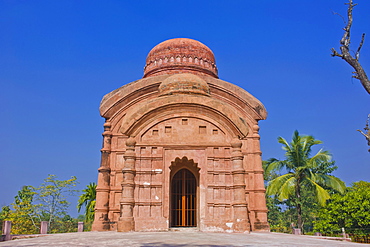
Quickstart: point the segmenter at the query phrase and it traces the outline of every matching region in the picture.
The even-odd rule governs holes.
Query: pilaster
[[[109,209],[109,201],[110,179],[110,169],[109,165],[111,148],[111,139],[112,135],[111,131],[111,125],[109,121],[104,122],[103,143],[101,151],[101,164],[98,170],[98,180],[96,190],[96,201],[94,223],[93,221],[92,230],[95,231],[99,231],[110,230],[109,225],[108,213]]]
[[[267,219],[267,209],[266,204],[264,183],[263,176],[263,172],[261,155],[260,144],[259,126],[256,123],[252,128],[253,133],[252,136],[252,152],[254,156],[253,160],[254,170],[254,182],[255,180],[254,189],[254,194],[253,192],[254,200],[254,208],[252,209],[254,221],[253,220],[252,231],[271,231]]]
[[[134,196],[134,192],[135,184],[134,180],[136,172],[135,167],[135,162],[136,158],[135,149],[136,142],[133,137],[129,137],[126,142],[126,151],[124,155],[125,162],[124,167],[122,171],[123,175],[123,182],[121,183],[122,187],[122,194],[120,202],[120,217],[117,223],[117,231],[122,232],[135,231],[135,224],[133,214],[133,210],[135,203]]]
[[[244,177],[245,171],[243,167],[243,156],[241,150],[242,143],[239,139],[235,138],[231,143],[232,149],[232,155],[231,153],[232,164],[233,184],[234,190],[234,199],[233,203],[234,213],[234,223],[233,227],[235,232],[250,232],[250,222],[249,222],[247,205],[245,193],[245,189],[246,185],[245,184]]]

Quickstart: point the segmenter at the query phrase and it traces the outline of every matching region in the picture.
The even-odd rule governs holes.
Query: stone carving
[[[98,176],[96,212],[92,230],[101,231],[166,231],[173,227],[194,227],[201,231],[247,232],[252,231],[269,231],[260,147],[258,121],[266,118],[267,114],[265,108],[256,98],[237,86],[219,79],[214,56],[211,50],[203,44],[195,40],[180,38],[163,42],[152,49],[147,58],[143,78],[128,84],[106,95],[101,102],[100,113],[106,120],[104,127],[101,165]]]
[[[177,74],[175,73],[190,71],[195,74],[206,74],[218,78],[218,73],[213,52],[205,45],[197,41],[184,38],[178,38],[165,41],[153,48],[148,55],[146,60],[146,64],[144,68],[144,78],[164,74]],[[158,62],[160,61],[164,61],[164,63]]]
[[[178,167],[190,167],[195,169],[199,171],[201,169],[198,167],[198,163],[195,163],[193,159],[188,160],[188,159],[185,155],[181,160],[178,156],[175,160],[176,161],[172,161],[171,164],[170,168],[171,170]]]

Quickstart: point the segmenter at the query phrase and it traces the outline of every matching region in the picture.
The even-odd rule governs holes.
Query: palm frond
[[[343,181],[336,177],[331,175],[321,174],[312,174],[312,180],[321,185],[325,186],[334,190],[342,194],[343,194],[346,188],[345,184]]]
[[[292,178],[295,179],[294,176],[294,174],[290,173],[287,174],[283,175],[276,178],[270,181],[267,187],[267,192],[266,190],[267,195],[277,195],[279,198],[282,193],[284,198],[282,200],[288,198],[285,198],[288,193],[290,196],[290,190],[289,186],[293,185],[292,184]],[[285,190],[286,191],[281,191],[284,189],[282,189],[284,186]]]
[[[330,162],[331,158],[332,158],[331,154],[327,151],[323,151],[321,148],[315,155],[310,158],[311,161],[314,162]]]
[[[272,162],[271,163],[267,163],[265,168],[265,172],[268,174],[271,174],[269,173],[276,171],[280,171],[283,167],[287,166],[286,165],[284,161],[276,160],[278,159],[274,159],[270,161]]]
[[[316,154],[311,157],[312,147],[318,144],[322,144],[322,141],[316,139],[312,136],[308,135],[299,135],[299,131],[295,130],[292,139],[290,143],[282,137],[278,137],[278,142],[282,144],[282,149],[285,150],[285,160],[270,159],[265,165],[265,171],[279,170],[285,168],[289,172],[270,181],[267,188],[267,195],[276,195],[279,200],[290,199],[294,200],[297,204],[298,224],[301,220],[302,215],[299,209],[298,205],[301,205],[301,196],[315,194],[315,198],[309,197],[310,201],[312,199],[323,205],[330,196],[326,189],[333,189],[343,193],[345,187],[344,183],[338,178],[328,175],[337,168],[331,160],[331,154],[327,151],[320,149]]]
[[[325,205],[327,200],[330,199],[330,196],[328,192],[322,187],[314,181],[309,178],[306,178],[313,186],[315,190],[315,192],[316,198],[318,202],[321,206],[323,206]]]
[[[85,209],[85,215],[86,219],[88,218],[88,214],[92,211],[93,212],[94,211],[96,196],[96,184],[94,183],[90,183],[87,187],[87,188],[81,191],[85,192],[81,195],[80,195],[77,206],[78,211],[79,213],[81,209],[84,205]]]
[[[297,183],[297,179],[293,176],[291,177],[285,181],[285,182],[281,187],[280,193],[278,195],[278,199],[281,201],[288,199],[293,195],[295,194],[296,185]]]
[[[282,144],[283,144],[283,145],[282,149],[288,152],[291,150],[290,144],[282,137],[278,137],[278,142]]]

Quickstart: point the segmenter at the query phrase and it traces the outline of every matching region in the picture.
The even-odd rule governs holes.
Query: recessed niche
[[[212,133],[214,134],[212,135],[217,135],[218,134],[218,130],[217,129],[213,129]]]
[[[159,131],[157,130],[153,130],[152,133],[153,137],[154,136],[158,135]]]
[[[188,119],[182,119],[182,125],[188,125]]]
[[[206,126],[199,126],[199,134],[206,134]]]
[[[172,127],[170,126],[165,126],[165,133],[171,133],[172,131]]]

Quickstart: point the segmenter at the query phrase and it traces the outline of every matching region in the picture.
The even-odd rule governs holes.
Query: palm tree
[[[291,143],[289,143],[282,137],[278,137],[278,142],[284,145],[282,148],[286,151],[285,156],[286,160],[279,160],[272,158],[265,162],[266,166],[265,172],[269,174],[273,171],[286,171],[287,173],[271,180],[268,184],[266,193],[269,195],[275,195],[281,201],[291,199],[296,206],[297,216],[297,225],[301,230],[303,225],[302,218],[302,200],[301,196],[303,191],[312,191],[317,202],[321,205],[325,205],[326,200],[330,198],[329,192],[325,189],[332,189],[343,194],[345,187],[345,183],[338,178],[327,174],[336,169],[330,167],[334,164],[328,151],[320,150],[310,158],[312,146],[323,143],[312,136],[300,136],[297,130],[295,131]]]
[[[79,213],[83,205],[84,207],[85,205],[85,211],[84,215],[85,215],[86,222],[92,222],[94,218],[95,211],[94,210],[96,202],[96,184],[94,183],[90,183],[87,187],[87,188],[81,191],[85,192],[79,197],[77,208]]]

